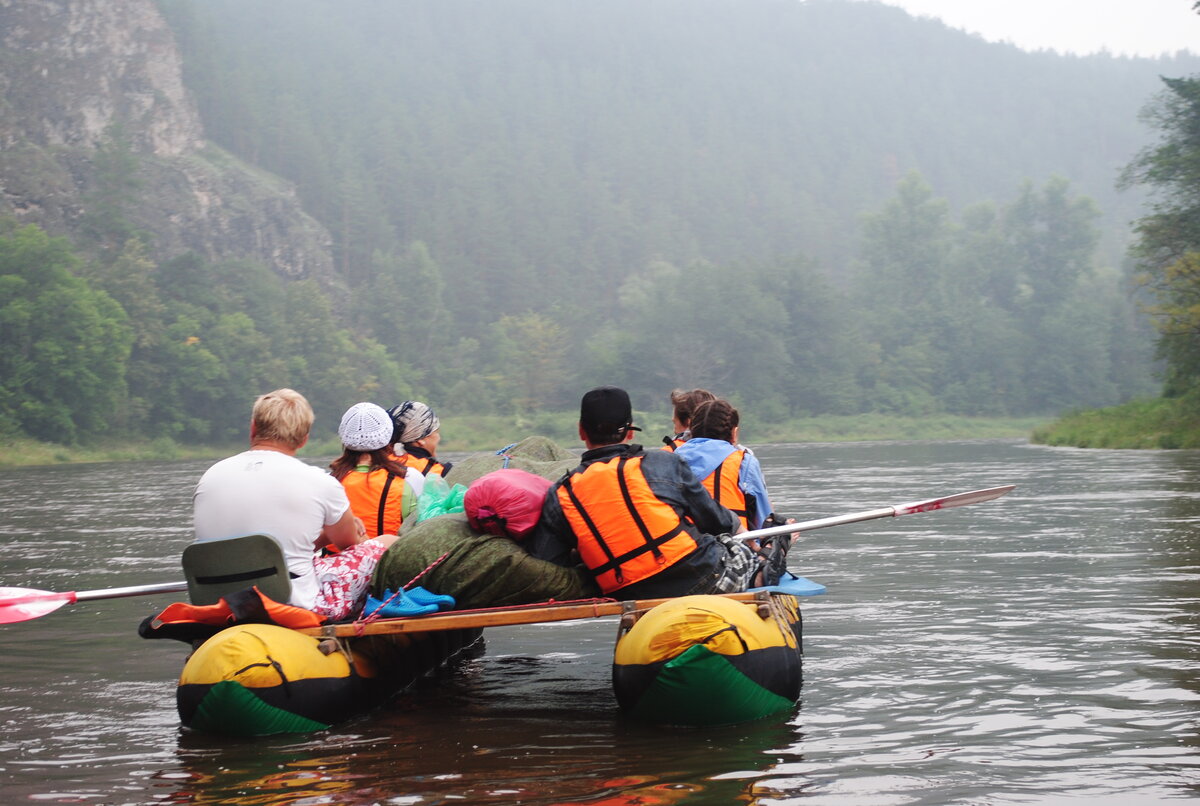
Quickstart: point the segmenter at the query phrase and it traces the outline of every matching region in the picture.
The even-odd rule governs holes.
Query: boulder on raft
[[[471,482],[488,473],[504,467],[521,469],[554,481],[579,464],[579,457],[564,449],[546,437],[540,436],[530,436],[500,451],[474,454],[461,461],[455,462],[445,478],[449,485],[460,484],[469,488]]]

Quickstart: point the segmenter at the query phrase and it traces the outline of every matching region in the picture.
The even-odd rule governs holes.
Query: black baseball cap
[[[632,410],[629,396],[625,390],[614,386],[601,386],[588,391],[581,400],[580,423],[587,432],[598,435],[621,437],[628,430],[640,431],[641,429],[632,425]]]

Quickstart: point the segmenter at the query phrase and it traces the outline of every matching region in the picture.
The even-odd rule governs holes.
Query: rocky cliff
[[[281,180],[244,164],[204,140],[202,124],[183,82],[175,39],[152,0],[0,0],[0,214],[38,225],[55,235],[78,235],[98,207],[117,208],[122,221],[150,237],[152,249],[161,260],[190,250],[213,260],[248,258],[262,261],[285,276],[332,280],[329,233],[301,209],[293,189]]]

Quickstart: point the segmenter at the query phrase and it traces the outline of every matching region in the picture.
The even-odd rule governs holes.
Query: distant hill
[[[446,272],[459,320],[487,305],[541,311],[574,292],[612,301],[622,280],[654,260],[722,262],[799,254],[810,256],[832,277],[846,274],[857,251],[859,215],[882,204],[905,174],[915,170],[955,206],[1011,197],[1024,178],[1040,184],[1057,173],[1100,205],[1103,261],[1118,264],[1141,199],[1112,188],[1118,171],[1148,139],[1137,113],[1165,76],[1200,70],[1199,58],[1145,59],[1029,53],[960,32],[880,3],[832,0],[614,0],[592,3],[533,0],[416,0],[402,4],[305,0],[162,0],[183,47],[186,81],[194,91],[211,138],[236,154],[297,182],[305,206],[333,232],[338,265],[351,282],[369,275],[371,255],[421,240]]]

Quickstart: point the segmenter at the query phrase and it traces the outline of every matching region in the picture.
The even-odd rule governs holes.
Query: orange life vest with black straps
[[[746,496],[738,484],[741,465],[745,455],[745,450],[735,450],[708,476],[701,481],[702,486],[709,492],[717,503],[732,511],[738,517],[743,529],[749,529],[749,511]]]
[[[686,440],[676,437],[669,437],[663,436],[664,447],[661,449],[667,451],[674,452],[678,447],[686,442]]]
[[[412,489],[402,478],[380,468],[372,471],[366,472],[357,469],[349,473],[341,480],[354,515],[362,519],[368,538],[398,534],[403,518],[403,510],[411,506],[404,496],[412,497]]]
[[[656,496],[641,471],[642,455],[617,455],[606,461],[596,461],[568,475],[555,492],[565,517],[576,538],[580,557],[603,592],[607,593],[651,577],[693,553],[699,546],[673,507]]]
[[[433,474],[440,476],[444,476],[446,472],[445,467],[434,458],[430,457],[420,458],[408,453],[404,453],[396,457],[399,462],[406,467],[417,471],[426,476]]]

